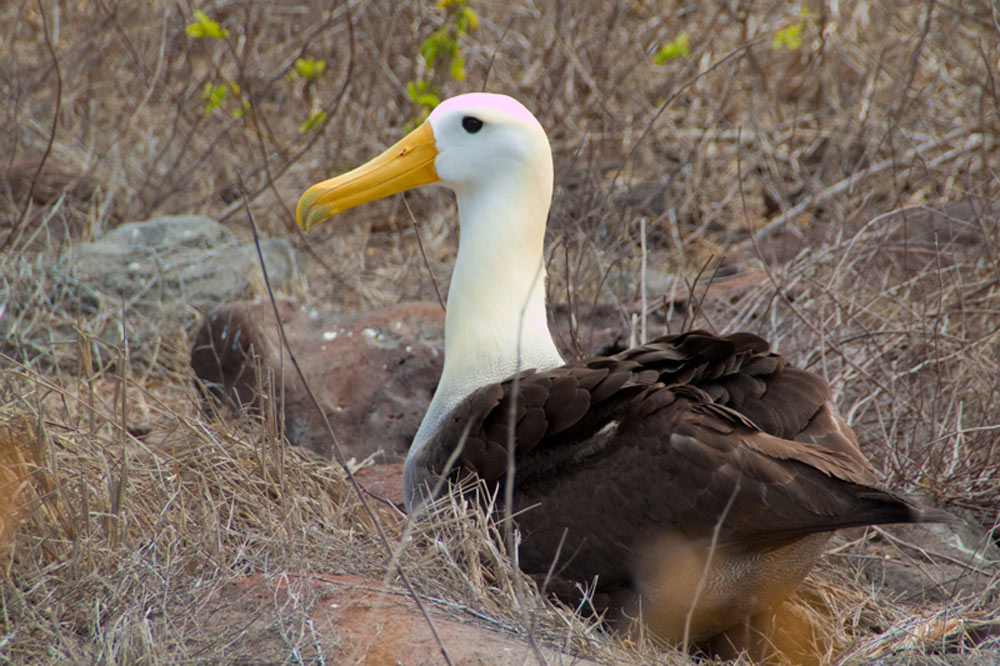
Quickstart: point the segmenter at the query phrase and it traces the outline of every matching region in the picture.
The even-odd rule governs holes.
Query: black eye
[[[474,116],[465,116],[462,120],[462,126],[468,133],[473,134],[478,132],[483,126],[484,122]]]

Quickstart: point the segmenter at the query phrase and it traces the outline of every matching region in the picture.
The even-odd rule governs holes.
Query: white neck
[[[551,197],[551,173],[527,172],[509,173],[483,187],[456,189],[461,227],[460,245],[449,292],[445,328],[445,362],[440,383],[410,449],[408,462],[458,403],[478,388],[504,380],[520,370],[532,368],[547,369],[564,365],[549,332],[546,313],[543,246],[547,213]]]

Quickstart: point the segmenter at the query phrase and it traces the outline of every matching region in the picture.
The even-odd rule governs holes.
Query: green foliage
[[[772,49],[777,50],[784,48],[791,50],[797,50],[802,44],[801,32],[804,27],[802,23],[797,23],[785,27],[776,32],[772,42]]]
[[[292,70],[286,77],[289,81],[300,77],[308,82],[313,82],[319,79],[325,70],[326,66],[326,60],[318,60],[311,57],[297,58]]]
[[[245,96],[236,80],[224,80],[220,81],[211,81],[204,84],[201,95],[203,102],[203,113],[207,116],[218,110],[228,108],[232,117],[240,119],[252,110],[252,104]],[[199,10],[193,12],[194,22],[186,26],[185,33],[194,39],[207,38],[226,41],[231,33]],[[319,80],[325,71],[326,61],[308,57],[302,57],[296,59],[290,72],[284,78],[290,82],[303,79],[307,88]],[[304,134],[322,126],[326,119],[326,113],[321,110],[314,110],[298,128],[299,134]]]
[[[194,16],[195,22],[186,26],[185,30],[188,35],[194,38],[204,38],[225,39],[229,37],[229,31],[221,27],[219,23],[211,19],[203,12],[199,10],[194,10]]]
[[[325,111],[321,110],[314,110],[306,121],[301,124],[298,129],[299,134],[305,134],[321,126],[327,120],[327,115]]]
[[[406,84],[407,95],[416,106],[433,108],[441,102],[436,91],[437,89],[424,79],[419,78],[415,81],[411,81]]]
[[[243,98],[240,103],[240,107],[233,109],[231,113],[234,118],[242,118],[247,111],[248,113],[251,109],[251,105],[248,99]]]
[[[445,11],[442,24],[421,43],[418,50],[427,74],[407,83],[406,88],[407,95],[415,107],[415,117],[406,127],[412,127],[424,120],[432,109],[440,102],[441,94],[440,88],[434,81],[443,79],[442,73],[446,68],[448,78],[461,81],[465,79],[464,59],[460,51],[461,39],[478,27],[478,16],[470,5],[474,0],[439,0],[435,7]]]
[[[228,96],[226,85],[216,85],[207,81],[203,88],[201,98],[205,101],[204,110],[205,115],[211,114],[214,110],[222,105],[226,100]]]
[[[812,17],[812,13],[803,7],[799,12],[800,19],[778,30],[775,34],[772,40],[772,50],[779,50],[783,48],[793,51],[799,49],[802,44],[802,33],[808,19]]]
[[[688,44],[689,40],[688,32],[684,32],[676,38],[662,47],[656,54],[653,61],[657,65],[661,65],[671,60],[684,57],[689,57],[690,53]]]
[[[419,53],[424,58],[425,65],[428,70],[434,70],[438,56],[442,55],[446,55],[451,58],[460,57],[458,53],[458,43],[453,39],[443,30],[438,30],[431,34],[419,47]]]
[[[215,84],[208,82],[204,85],[201,97],[204,102],[203,112],[206,116],[227,103],[231,97],[239,101],[237,107],[232,110],[233,117],[240,118],[251,108],[250,102],[242,96],[240,86],[233,80],[223,84]]]

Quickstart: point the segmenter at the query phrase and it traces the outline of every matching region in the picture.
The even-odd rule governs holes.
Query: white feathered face
[[[507,96],[484,93],[474,93],[447,99],[433,111],[427,121],[373,160],[349,172],[310,187],[300,198],[296,211],[298,223],[305,230],[349,208],[422,185],[438,183],[460,193],[514,176],[523,179],[547,179],[550,187],[552,175],[551,151],[544,131],[534,116],[517,101]]]
[[[440,184],[456,190],[461,190],[544,164],[551,166],[551,151],[545,132],[532,114],[514,99],[501,95],[477,93],[460,96],[446,100],[433,111],[427,122],[431,126],[438,154],[434,161]]]

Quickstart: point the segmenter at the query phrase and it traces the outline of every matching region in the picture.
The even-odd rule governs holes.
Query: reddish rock
[[[234,663],[250,657],[257,663],[280,661],[294,648],[299,660],[331,664],[435,666],[444,662],[440,648],[423,616],[408,593],[374,580],[335,575],[284,575],[271,578],[255,576],[219,588],[203,607],[201,623],[217,643],[228,643],[233,647],[227,657]],[[484,664],[503,666],[535,662],[528,645],[516,636],[442,603],[425,599],[423,603],[452,665],[461,666]],[[595,663],[547,648],[541,648],[547,664],[586,666]]]
[[[286,337],[310,388],[322,408],[347,457],[363,458],[375,453],[380,463],[402,459],[432,397],[443,365],[443,311],[438,303],[411,302],[360,315],[314,309],[308,310],[291,300],[278,300],[277,305]],[[302,446],[329,460],[335,451],[330,434],[284,350],[269,301],[239,301],[222,306],[205,318],[195,336],[190,361],[204,396],[226,404],[236,411],[261,412],[271,399],[282,400],[286,436],[291,444]],[[569,359],[623,346],[621,309],[606,304],[588,309],[587,319],[571,334],[565,308],[555,310],[554,334],[562,352]]]
[[[437,385],[443,363],[443,310],[438,303],[411,302],[364,314],[344,314],[322,309],[306,309],[291,299],[276,303],[288,342],[316,398],[347,456],[362,459],[374,453],[378,462],[396,462],[404,457]],[[260,413],[272,398],[282,400],[285,435],[292,444],[302,446],[329,460],[335,451],[331,435],[283,349],[269,301],[240,301],[220,307],[204,320],[195,337],[190,360],[204,394],[240,410]],[[564,304],[552,308],[552,335],[565,359],[619,352],[629,346],[630,310],[622,304],[580,304],[573,318]],[[706,301],[724,305],[767,279],[761,271],[715,281]],[[648,329],[653,337],[668,330],[661,310],[649,314]],[[680,331],[687,302],[674,303],[678,317],[669,330]],[[385,491],[390,502],[398,490]]]
[[[362,468],[353,473],[358,483],[370,496],[376,499],[402,509],[404,505],[403,474],[403,463],[391,463],[387,464],[378,464]]]
[[[273,400],[281,401],[287,440],[330,460],[336,449],[322,416],[326,415],[346,457],[363,458],[373,453],[385,460],[399,460],[405,453],[430,400],[442,368],[443,312],[438,304],[409,303],[362,315],[307,310],[291,300],[280,300],[277,305],[288,343],[323,413],[317,411],[282,344],[269,301],[244,301],[227,304],[206,317],[196,334],[191,354],[191,365],[205,394],[234,408],[260,413]]]

